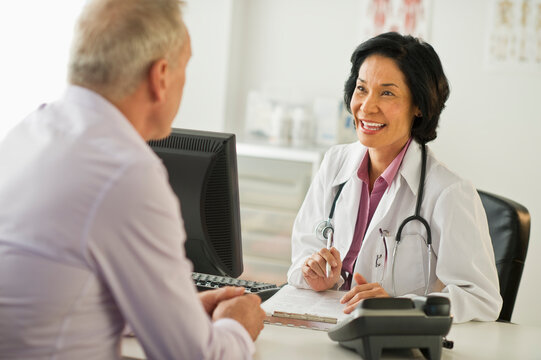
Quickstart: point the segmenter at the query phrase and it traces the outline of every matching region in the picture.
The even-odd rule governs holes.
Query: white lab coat
[[[427,146],[427,166],[424,195],[421,207],[421,216],[427,220],[431,228],[433,250],[429,294],[449,297],[455,323],[473,320],[488,321],[497,319],[502,303],[493,251],[485,211],[476,190],[472,184],[458,177],[437,160]],[[384,194],[367,229],[354,269],[369,282],[379,282],[390,295],[403,296],[424,295],[428,262],[427,248],[425,244],[427,236],[426,231],[420,222],[414,220],[404,227],[396,256],[394,294],[392,283],[392,254],[396,243],[395,236],[398,228],[404,219],[414,214],[421,169],[421,151],[419,143],[412,141],[406,153],[401,166],[394,179]],[[367,148],[357,142],[332,147],[326,154],[295,221],[292,236],[292,264],[288,272],[288,282],[296,287],[309,288],[300,270],[306,258],[327,245],[317,238],[314,231],[317,224],[328,217],[338,186],[342,183],[346,183],[337,202],[333,219],[334,229],[334,246],[339,250],[342,261],[349,250],[354,233],[361,193],[361,182],[356,173]],[[385,264],[385,248],[380,229],[389,231],[386,237],[388,257]],[[384,255],[378,261],[377,255]]]

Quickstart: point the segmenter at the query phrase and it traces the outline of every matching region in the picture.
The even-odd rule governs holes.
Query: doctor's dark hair
[[[388,32],[365,41],[356,48],[351,57],[351,71],[344,88],[344,101],[347,109],[351,113],[350,104],[356,86],[359,70],[365,59],[371,55],[377,54],[394,60],[404,75],[408,86],[411,92],[413,104],[419,107],[422,115],[415,118],[412,125],[411,136],[420,143],[424,143],[434,140],[437,136],[437,129],[440,115],[449,96],[450,90],[448,81],[444,73],[440,59],[431,45],[421,40],[408,35],[404,36],[394,32]]]

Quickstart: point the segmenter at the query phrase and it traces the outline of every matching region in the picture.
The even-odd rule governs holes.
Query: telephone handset
[[[357,351],[365,360],[376,360],[380,359],[382,348],[419,348],[424,355],[430,359],[440,359],[444,337],[449,332],[452,322],[450,314],[450,303],[448,298],[436,296],[410,298],[374,298],[362,300],[349,317],[339,322],[336,326],[329,330],[328,335],[332,340],[337,341],[343,346]]]

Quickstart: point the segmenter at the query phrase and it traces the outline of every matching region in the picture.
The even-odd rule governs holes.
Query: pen
[[[333,234],[331,231],[327,239],[327,248],[330,252],[330,250],[333,245]],[[326,267],[326,277],[329,278],[331,273],[331,266],[329,262],[327,262]]]

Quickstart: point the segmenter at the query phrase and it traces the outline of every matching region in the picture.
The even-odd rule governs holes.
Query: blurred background
[[[245,266],[244,278],[279,283],[284,282],[289,264],[291,225],[325,150],[332,144],[355,141],[350,118],[341,103],[343,84],[349,72],[351,54],[358,44],[379,32],[393,30],[411,33],[431,43],[440,56],[451,86],[451,95],[441,118],[438,138],[430,145],[439,158],[457,173],[473,182],[477,188],[513,199],[527,207],[532,217],[529,252],[513,316],[514,323],[541,324],[541,312],[535,311],[541,268],[541,245],[537,240],[541,234],[541,191],[537,186],[541,173],[539,169],[541,118],[538,108],[541,98],[541,0],[429,0],[186,0],[185,19],[191,34],[193,55],[189,66],[183,102],[173,126],[233,133],[237,134]],[[59,98],[65,87],[67,57],[74,23],[84,0],[1,2],[0,7],[0,33],[2,45],[0,93],[0,139],[15,124],[42,103]]]

